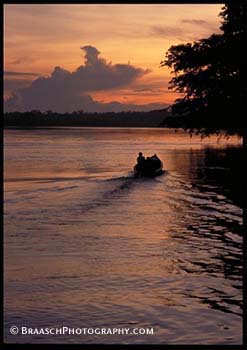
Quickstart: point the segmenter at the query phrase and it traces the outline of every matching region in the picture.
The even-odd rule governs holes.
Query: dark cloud
[[[22,72],[8,71],[4,71],[4,75],[13,76],[37,76],[41,75],[39,73],[27,72]]]
[[[135,89],[134,92],[142,92],[140,93],[145,92],[155,92],[153,91],[157,92],[156,91],[160,92],[160,89],[155,90],[150,88],[138,88],[140,89]]]
[[[84,46],[80,48],[85,51],[85,55],[86,61],[85,65],[88,66],[96,64],[99,60],[98,56],[99,56],[100,53],[95,47],[91,46]],[[103,61],[103,59],[100,60]]]
[[[77,96],[72,97],[68,96],[69,97],[64,96],[64,99],[60,101],[59,106],[54,102],[50,101],[50,103],[45,105],[45,108],[38,108],[36,104],[31,104],[28,110],[23,104],[23,100],[17,95],[13,95],[7,102],[5,106],[5,111],[21,111],[37,109],[37,108],[43,111],[47,110],[51,110],[59,112],[63,112],[67,111],[70,112],[79,110],[83,110],[86,112],[96,112],[100,113],[105,112],[135,111],[148,111],[158,109],[163,109],[169,106],[166,104],[152,103],[141,105],[122,103],[113,101],[109,103],[103,103],[93,100],[91,96],[87,95]]]
[[[4,79],[4,88],[5,92],[10,92],[15,91],[19,89],[25,88],[31,85],[32,82],[30,80],[26,79]]]
[[[98,107],[97,103],[87,94],[94,91],[120,88],[128,85],[140,77],[148,73],[150,71],[135,67],[129,64],[116,64],[114,65],[99,57],[100,53],[94,46],[84,46],[81,48],[85,53],[85,64],[77,68],[73,73],[58,66],[54,68],[52,74],[48,77],[40,77],[34,80],[29,87],[17,90],[12,97],[7,100],[5,104],[5,110],[27,110],[38,109],[42,111],[49,109],[60,112],[72,111],[81,109],[88,110]]]
[[[85,96],[82,98],[87,98],[87,100],[85,104],[86,108],[84,110],[88,112],[110,112],[131,111],[148,111],[158,109],[163,109],[169,106],[167,104],[153,103],[146,104],[142,105],[130,104],[117,102],[103,103],[95,101],[89,96]]]

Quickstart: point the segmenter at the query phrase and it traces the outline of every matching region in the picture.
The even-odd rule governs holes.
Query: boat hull
[[[163,168],[163,164],[160,160],[160,164],[158,165],[151,164],[147,166],[145,165],[141,166],[137,165],[135,165],[134,169],[134,173],[136,177],[155,177],[160,175],[164,173]]]

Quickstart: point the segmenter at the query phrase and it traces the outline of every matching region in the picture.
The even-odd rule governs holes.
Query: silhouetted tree
[[[182,98],[177,99],[171,109],[172,113],[180,121],[180,125],[190,132],[207,136],[211,134],[226,135],[238,134],[243,137],[245,147],[247,143],[246,121],[245,119],[247,98],[245,73],[246,71],[246,52],[247,2],[234,0],[229,2],[224,6],[220,15],[223,20],[221,26],[222,34],[213,34],[208,38],[186,44],[171,46],[167,52],[165,60],[161,62],[161,66],[165,65],[172,69],[173,77],[170,82],[169,88],[182,94]]]

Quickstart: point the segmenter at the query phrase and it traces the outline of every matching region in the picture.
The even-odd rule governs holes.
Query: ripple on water
[[[8,163],[5,199],[5,336],[6,341],[42,343],[48,342],[87,343],[160,343],[183,344],[241,344],[242,310],[242,214],[239,204],[231,194],[233,184],[225,181],[224,170],[230,168],[226,150],[225,166],[219,149],[204,150],[198,140],[188,147],[188,139],[177,141],[171,135],[163,137],[160,130],[138,130],[135,142],[127,131],[100,131],[67,130],[63,137],[56,130],[33,134],[23,131],[8,137],[6,159]],[[50,338],[46,337],[10,337],[8,331],[10,325],[28,324],[32,326],[67,325],[71,326],[154,327],[154,336],[87,336]],[[147,154],[157,151],[170,172],[156,179],[133,179],[129,170],[135,160],[131,155],[141,149]],[[212,163],[219,157],[218,169]],[[115,169],[116,159],[120,165]]]

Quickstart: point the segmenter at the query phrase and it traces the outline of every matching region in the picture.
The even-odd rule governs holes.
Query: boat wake
[[[134,172],[130,172],[125,176],[114,177],[107,179],[101,181],[111,181],[128,180],[146,180],[146,181],[151,179],[156,181],[158,177],[148,177],[136,176]],[[164,175],[168,175],[168,171],[164,170],[162,170],[159,176]]]
[[[111,182],[115,184],[114,186],[110,186],[107,190],[99,192],[99,196],[94,199],[93,203],[83,203],[80,207],[83,212],[86,212],[97,209],[96,208],[109,206],[111,205],[120,199],[123,200],[130,192],[134,190],[138,184],[145,182],[152,181],[159,182],[158,178],[152,178],[138,177],[134,176],[134,172],[130,172],[123,176],[114,177],[98,181],[102,183],[107,183],[110,185]]]
[[[122,176],[114,177],[107,179],[101,181],[108,181],[106,182],[113,181],[129,180],[133,180],[137,178],[134,176],[134,172],[131,172],[127,174]]]

